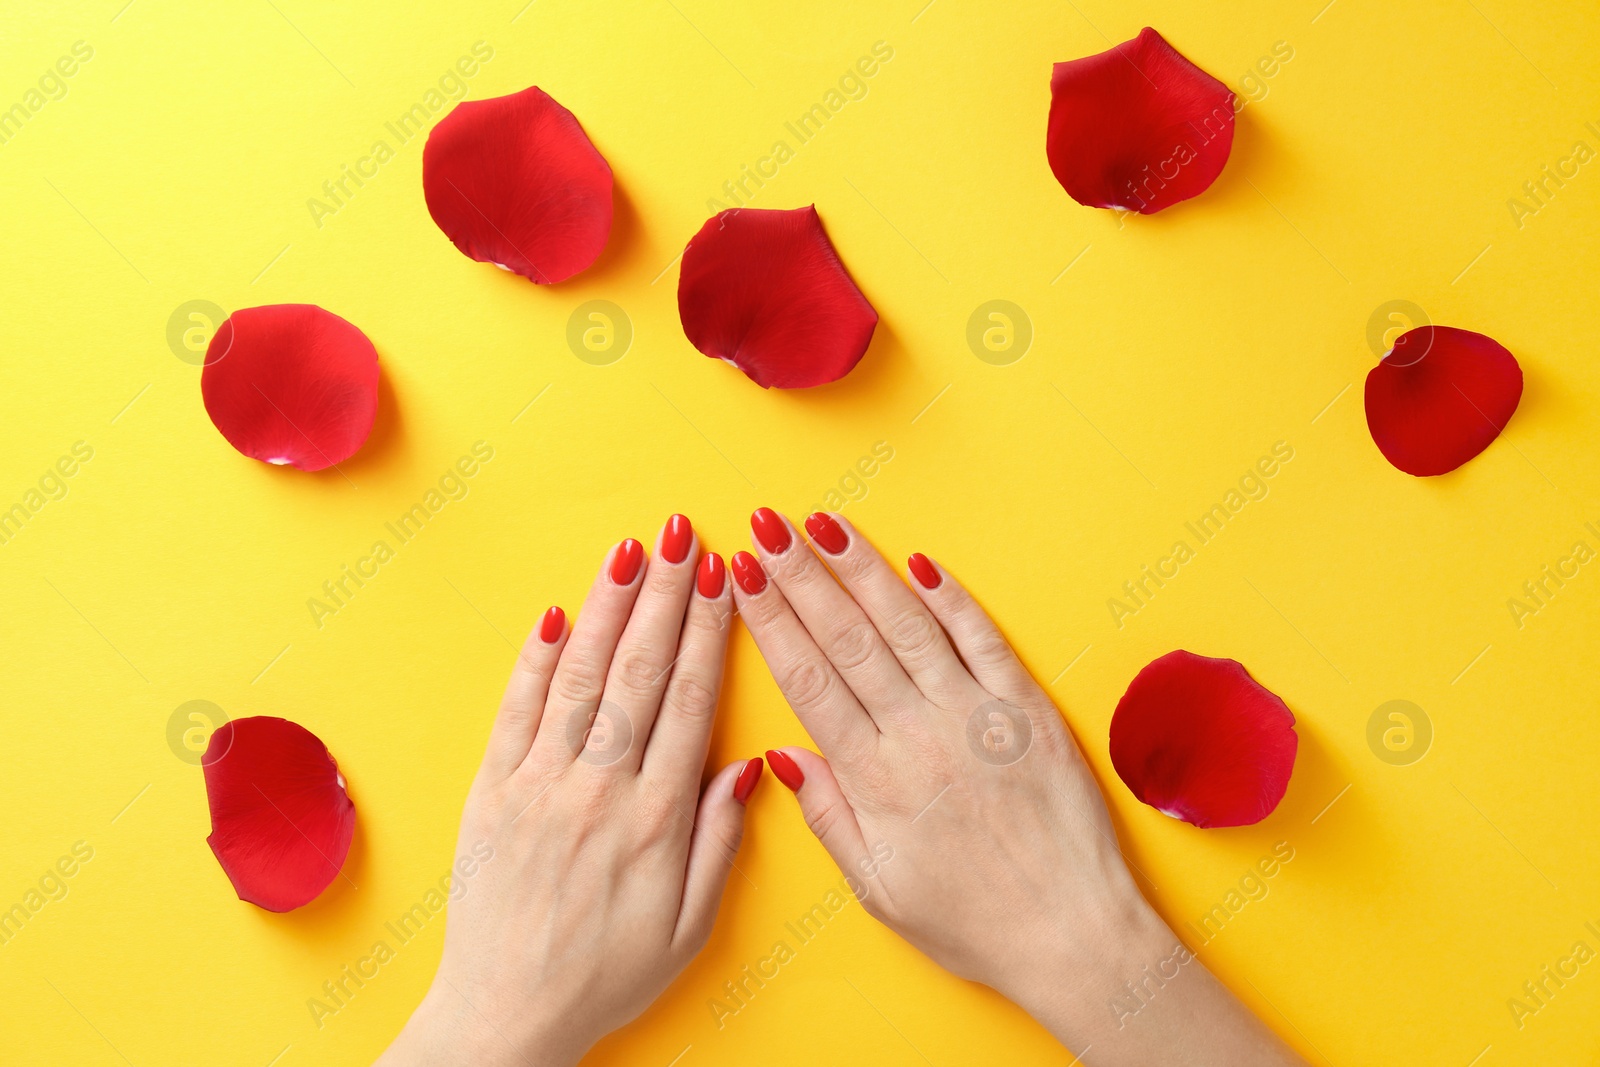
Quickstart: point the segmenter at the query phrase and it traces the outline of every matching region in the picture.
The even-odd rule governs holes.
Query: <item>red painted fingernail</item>
[[[816,512],[809,516],[804,525],[813,542],[818,545],[830,555],[836,555],[844,551],[848,544],[847,536],[837,522],[828,513]]]
[[[539,636],[541,641],[547,644],[554,644],[559,640],[565,629],[566,618],[563,609],[558,606],[551,606],[542,618],[539,629]]]
[[[733,792],[734,798],[742,805],[747,804],[760,781],[764,762],[759,757],[750,759],[745,765],[739,774],[734,785]]]
[[[915,553],[908,558],[908,568],[918,582],[926,589],[932,590],[938,587],[942,581],[942,577],[929,558],[920,553]]]
[[[705,599],[717,599],[722,593],[725,582],[725,567],[720,556],[715,553],[708,553],[703,559],[698,569],[696,585],[699,593]]]
[[[661,547],[661,555],[668,562],[674,564],[681,563],[687,556],[693,537],[693,529],[690,520],[681,514],[674,514],[667,522],[662,538]]]
[[[787,526],[781,517],[770,508],[763,507],[756,510],[751,517],[751,527],[759,544],[768,552],[774,555],[780,554],[789,548],[792,540]]]
[[[622,542],[615,553],[611,567],[611,580],[619,586],[629,586],[638,574],[643,558],[643,549],[641,543],[634,539],[629,538]]]
[[[768,750],[766,754],[766,759],[776,777],[791,791],[798,791],[805,781],[803,773],[793,759],[784,753],[776,750]]]
[[[741,551],[732,556],[731,564],[735,579],[740,587],[746,594],[753,595],[761,593],[767,585],[767,578],[759,562],[750,553]]]

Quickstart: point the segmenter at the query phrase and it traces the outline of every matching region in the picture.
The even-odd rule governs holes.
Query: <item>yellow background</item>
[[[1600,921],[1595,643],[1600,567],[1590,564],[1519,630],[1505,602],[1600,523],[1594,278],[1600,235],[1600,164],[1589,164],[1518,228],[1506,201],[1581,140],[1600,148],[1599,20],[1568,5],[1472,0],[1185,4],[904,2],[749,6],[720,0],[394,4],[95,2],[11,4],[0,54],[0,107],[18,100],[79,39],[95,54],[0,152],[6,271],[0,500],[7,507],[80,439],[95,455],[0,553],[5,689],[0,908],[14,904],[79,839],[95,855],[0,953],[6,1063],[301,1065],[368,1062],[398,1029],[431,978],[443,931],[437,921],[318,1030],[305,1004],[445,872],[462,801],[517,641],[550,602],[575,609],[607,545],[685,511],[715,551],[743,548],[755,505],[804,515],[880,440],[895,453],[844,511],[895,558],[926,550],[976,590],[1077,729],[1156,905],[1180,929],[1213,906],[1280,840],[1296,855],[1199,955],[1316,1064],[1577,1064],[1600,1050],[1600,962],[1590,963],[1519,1029],[1506,1003]],[[839,880],[786,794],[766,782],[712,944],[644,1018],[594,1051],[592,1064],[1066,1064],[1072,1058],[1008,1003],[941,973],[855,908],[843,914],[720,1030],[706,1002]],[[815,204],[843,258],[883,318],[868,356],[844,382],[808,392],[767,392],[690,348],[676,319],[676,258],[716,195],[880,40],[894,56],[753,201],[764,208]],[[617,221],[602,260],[569,284],[542,288],[461,257],[428,219],[420,187],[421,138],[399,147],[385,129],[480,40],[495,54],[469,82],[473,98],[539,85],[573,110],[617,174]],[[1145,219],[1079,207],[1054,182],[1043,154],[1050,65],[1131,37],[1147,23],[1233,88],[1282,41],[1294,52],[1242,111],[1230,164],[1203,197]],[[167,347],[168,317],[187,303],[316,302],[362,326],[380,350],[386,390],[375,436],[343,470],[313,475],[245,460],[208,423],[194,367]],[[299,720],[327,742],[349,779],[360,822],[345,878],[310,907],[280,917],[238,902],[210,853],[203,778],[165,742],[173,709],[190,700]],[[1136,803],[1110,770],[1105,735],[1114,704],[1140,666],[1175,647],[1238,658],[1297,712],[1302,750],[1286,799],[1260,826],[1203,833]],[[1392,298],[1502,341],[1522,362],[1527,391],[1505,437],[1454,475],[1419,481],[1390,468],[1368,438],[1361,402],[1369,315]],[[305,604],[479,439],[496,450],[469,488],[319,630]],[[1279,440],[1295,459],[1138,614],[1116,626],[1106,604]],[[719,763],[804,738],[742,630],[737,632],[713,758]],[[1436,734],[1420,762],[1392,767],[1367,747],[1367,717],[1392,698],[1422,706]],[[568,315],[592,298],[624,307],[635,337],[620,362],[591,366],[566,346]],[[996,298],[1024,307],[1036,337],[1010,366],[981,363],[964,340],[972,310]],[[382,137],[397,155],[318,228],[306,203]]]

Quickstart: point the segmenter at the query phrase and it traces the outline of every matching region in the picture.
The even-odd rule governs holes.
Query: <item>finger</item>
[[[619,746],[612,759],[597,760],[592,765],[636,772],[641,763],[645,741],[653,725],[679,649],[686,607],[693,584],[698,545],[688,518],[674,514],[660,532],[655,555],[650,561],[607,672],[603,702],[618,721],[603,725],[614,732]]]
[[[661,707],[643,751],[642,773],[683,804],[692,804],[704,768],[723,675],[726,648],[733,617],[732,597],[721,556],[708,552],[698,568],[681,637]]]
[[[559,606],[551,606],[527,638],[514,666],[489,738],[484,760],[484,768],[501,778],[508,777],[528,754],[539,725],[553,673],[568,632],[565,614]]]
[[[1010,704],[1018,704],[1042,696],[1042,690],[1018,658],[1009,642],[975,599],[938,564],[919,553],[912,556],[908,562],[915,590],[948,634],[970,673],[988,693]]]
[[[779,588],[814,641],[880,728],[898,712],[904,717],[920,710],[921,696],[861,606],[844,590],[812,550],[797,538],[789,520],[768,508],[759,508],[751,517],[753,540],[760,552],[763,568]]]
[[[804,748],[788,747],[765,753],[773,774],[794,793],[808,826],[841,870],[854,879],[870,859],[870,853],[855,813],[842,792],[828,761]]]
[[[926,697],[944,703],[970,701],[976,686],[957,656],[939,622],[864,536],[840,516],[819,512],[806,519],[807,532],[842,585],[866,613],[906,673]]]
[[[608,554],[577,618],[552,676],[546,705],[529,758],[569,764],[582,751],[599,712],[608,670],[639,589],[644,547],[631,537],[615,546]],[[614,737],[614,724],[600,723],[602,730],[611,725]]]
[[[880,735],[875,724],[801,623],[777,586],[768,581],[759,562],[750,553],[738,552],[732,559],[735,603],[778,687],[811,737],[824,752],[847,768],[864,759],[875,749]]]
[[[674,946],[688,956],[698,952],[708,940],[743,834],[746,805],[760,778],[762,760],[754,759],[734,762],[718,773],[706,787],[699,804],[689,846],[682,902],[672,941]]]

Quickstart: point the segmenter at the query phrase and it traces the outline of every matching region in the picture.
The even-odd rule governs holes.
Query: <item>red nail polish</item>
[[[614,555],[611,567],[611,580],[619,586],[629,586],[638,574],[643,558],[643,551],[641,543],[634,539],[629,538],[622,542]]]
[[[698,591],[703,598],[714,600],[721,596],[725,582],[725,567],[720,556],[715,553],[708,553],[703,559],[698,569],[696,582]]]
[[[566,619],[563,609],[558,606],[551,606],[542,618],[539,629],[539,636],[542,643],[553,644],[559,640],[565,629]]]
[[[908,558],[908,568],[920,585],[929,590],[935,589],[942,583],[942,577],[929,558],[920,553],[915,553]]]
[[[759,594],[766,588],[767,579],[763,569],[754,556],[747,552],[740,551],[732,557],[731,564],[735,579],[740,587],[746,594],[753,595]]]
[[[847,536],[837,522],[828,513],[816,512],[809,516],[804,525],[813,542],[830,555],[837,555],[845,550],[848,545]]]
[[[804,783],[804,775],[793,759],[784,753],[776,750],[768,750],[765,755],[775,777],[792,791],[798,791]]]
[[[733,792],[734,798],[742,805],[747,804],[760,781],[764,762],[759,757],[750,759],[745,765],[739,774],[734,785]]]
[[[674,514],[667,522],[662,538],[660,554],[668,562],[674,564],[681,563],[687,556],[693,537],[693,529],[689,519],[681,514]]]
[[[759,544],[769,553],[775,555],[781,554],[789,548],[792,540],[787,526],[781,517],[771,509],[763,507],[756,510],[751,516],[751,527]]]

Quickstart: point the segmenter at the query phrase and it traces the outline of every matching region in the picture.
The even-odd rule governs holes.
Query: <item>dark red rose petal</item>
[[[1235,124],[1234,97],[1224,84],[1200,69],[1170,46],[1155,30],[1146,26],[1137,37],[1100,54],[1056,64],[1051,83],[1052,101],[1047,130],[1047,157],[1059,183],[1079,204],[1151,214],[1205,191],[1222,171],[1230,153]]]
[[[678,298],[681,323],[690,342],[703,354],[732,363],[762,387],[803,388],[835,381],[850,371],[864,355],[879,317],[852,280],[823,229],[814,205],[791,210],[729,209],[708,220],[686,248],[682,258]]]
[[[1519,364],[1509,351],[1486,335],[1451,327],[1424,325],[1398,336],[1391,351],[1370,371],[1365,383],[1365,405],[1370,434],[1385,458],[1399,470],[1415,476],[1434,476],[1452,471],[1484,450],[1503,430],[1519,404],[1524,382]]]
[[[207,840],[240,899],[277,913],[291,910],[313,901],[337,876],[347,856],[354,832],[355,813],[336,763],[326,746],[305,728],[282,718],[263,716],[234,719],[215,730],[202,760],[213,830]]]
[[[1202,828],[1247,825],[1259,822],[1274,810],[1286,791],[1298,748],[1293,715],[1281,699],[1254,680],[1237,660],[1203,657],[1179,649],[1155,660],[1140,671],[1117,706],[1110,727],[1110,754],[1115,770],[1138,799],[1166,813]]]
[[[209,416],[222,435],[242,454],[276,465],[287,464],[310,472],[347,460],[367,440],[376,412],[379,373],[375,346],[356,326],[316,305],[284,303],[236,310],[219,328],[208,347],[201,380],[202,397]]]
[[[433,220],[463,254],[474,260],[491,263],[545,285],[564,281],[589,267],[603,250],[612,224],[612,171],[571,112],[535,86],[508,96],[461,103],[432,129],[422,155],[425,200]]]

